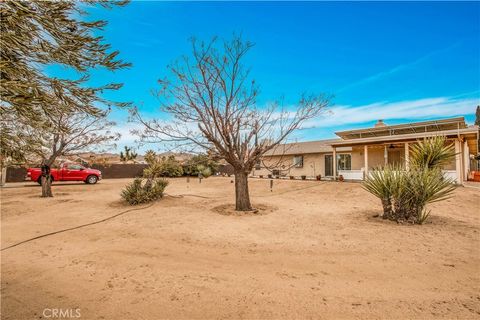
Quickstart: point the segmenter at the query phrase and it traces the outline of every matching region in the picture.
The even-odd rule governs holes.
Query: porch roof
[[[344,140],[355,140],[372,137],[377,137],[392,136],[410,134],[434,132],[463,129],[467,127],[464,117],[455,117],[457,118],[452,118],[437,120],[418,122],[387,126],[377,127],[336,132],[334,133]]]
[[[414,141],[428,137],[438,136],[442,136],[454,138],[461,136],[465,138],[469,143],[471,153],[475,153],[478,152],[476,145],[477,137],[479,133],[479,126],[471,126],[466,128],[453,130],[436,131],[416,133],[404,134],[400,135],[384,136],[371,137],[336,141],[331,143],[332,147],[340,147],[360,145],[382,144],[390,142],[409,141]]]

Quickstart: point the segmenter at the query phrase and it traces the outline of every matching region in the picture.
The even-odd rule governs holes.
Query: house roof
[[[306,154],[313,153],[317,153],[332,152],[333,150],[331,146],[332,143],[341,141],[341,139],[329,139],[327,140],[322,140],[303,142],[290,143],[286,144],[279,145],[274,148],[266,153],[265,156],[284,155]]]
[[[451,138],[461,136],[466,139],[471,153],[475,155],[478,151],[477,141],[479,133],[479,126],[467,126],[463,117],[459,117],[447,119],[410,123],[391,126],[336,132],[342,138],[292,143],[279,145],[265,154],[265,156],[295,155],[321,153],[329,153],[333,152],[333,146],[337,151],[349,151],[354,146],[368,144],[384,144],[390,142],[407,142],[434,136],[445,136]]]
[[[452,137],[456,137],[460,135],[466,138],[471,143],[470,151],[477,153],[475,144],[479,130],[479,126],[470,126],[470,127],[459,129],[454,130],[436,131],[416,133],[405,134],[399,135],[372,137],[344,140],[338,140],[332,143],[332,146],[340,147],[369,144],[379,144],[396,141],[413,141],[429,137],[438,136]]]
[[[398,135],[422,133],[455,130],[467,128],[464,117],[457,117],[455,118],[450,118],[446,119],[409,123],[389,126],[387,125],[373,128],[369,128],[352,130],[335,132],[335,134],[342,138],[344,140],[360,139],[373,137],[394,136]]]

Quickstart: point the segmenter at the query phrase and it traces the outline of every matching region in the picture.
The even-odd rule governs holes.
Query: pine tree
[[[111,50],[110,45],[106,44],[103,38],[94,34],[105,26],[107,22],[100,20],[87,22],[83,19],[87,13],[80,8],[86,4],[111,8],[115,6],[122,6],[127,2],[101,1],[89,1],[84,3],[73,1],[1,1],[0,6],[0,91],[1,101],[0,105],[1,131],[1,155],[2,163],[24,161],[32,146],[28,138],[23,136],[21,131],[27,128],[40,132],[51,125],[50,120],[52,114],[62,108],[64,113],[86,113],[90,115],[100,115],[103,111],[95,105],[113,105],[126,106],[126,103],[115,103],[102,98],[100,94],[105,90],[115,90],[120,88],[121,84],[113,83],[98,87],[88,87],[89,71],[93,68],[105,68],[112,71],[127,67],[130,65],[117,58],[119,52]],[[55,64],[74,70],[79,74],[78,79],[62,79],[48,75],[45,71],[45,66]]]

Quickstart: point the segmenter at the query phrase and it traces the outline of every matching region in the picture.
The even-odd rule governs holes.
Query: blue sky
[[[113,81],[125,83],[123,88],[106,96],[114,100],[135,102],[146,115],[160,117],[157,100],[151,96],[151,90],[156,88],[158,79],[166,75],[166,65],[182,55],[190,53],[189,36],[209,40],[214,34],[228,39],[233,33],[242,33],[243,37],[256,44],[245,61],[252,69],[252,75],[261,88],[259,105],[283,96],[286,104],[294,104],[302,92],[335,94],[334,105],[327,115],[308,123],[308,128],[295,133],[295,140],[311,140],[334,137],[334,131],[372,126],[376,119],[383,118],[387,124],[453,116],[465,116],[468,122],[473,123],[475,106],[480,103],[480,2],[421,2],[386,3],[308,2],[177,2],[134,1],[125,7],[108,10],[97,8],[89,9],[92,18],[108,19],[109,24],[102,34],[113,48],[120,50],[123,59],[134,64],[131,69],[117,72],[95,71],[92,83],[99,84]],[[133,138],[128,132],[134,125],[126,123],[126,111],[116,110],[113,116],[119,124],[118,129],[124,136],[119,144],[133,144]]]

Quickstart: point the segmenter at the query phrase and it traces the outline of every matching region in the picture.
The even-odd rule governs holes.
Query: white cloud
[[[480,99],[476,98],[471,98],[461,99],[449,97],[437,97],[433,98],[395,102],[380,102],[361,106],[339,105],[333,106],[321,116],[306,122],[302,127],[303,129],[312,128],[332,128],[332,135],[335,127],[353,124],[358,124],[375,121],[379,119],[385,120],[388,125],[388,120],[408,119],[413,121],[418,120],[448,117],[461,116],[474,113],[476,106],[480,104]],[[142,125],[137,123],[122,122],[116,125],[111,131],[120,133],[121,137],[117,144],[117,150],[122,149],[124,145],[131,146],[135,148],[139,148],[141,152],[148,149],[152,149],[156,150],[161,148],[163,144],[141,146],[135,142],[138,138],[130,132],[135,129],[142,129]],[[290,140],[297,138],[301,140],[304,139],[302,131],[297,131],[292,135]],[[193,131],[198,130],[194,123],[185,124],[187,128]],[[294,112],[290,112],[291,114],[293,117]]]
[[[333,106],[328,114],[318,118],[310,120],[304,124],[304,128],[318,127],[322,126],[325,127],[339,125],[363,123],[380,119],[388,120],[391,119],[417,119],[436,118],[465,115],[474,113],[475,107],[480,104],[480,99],[468,98],[470,99],[454,99],[445,97],[423,99],[397,102],[381,102],[357,107],[349,106]]]

